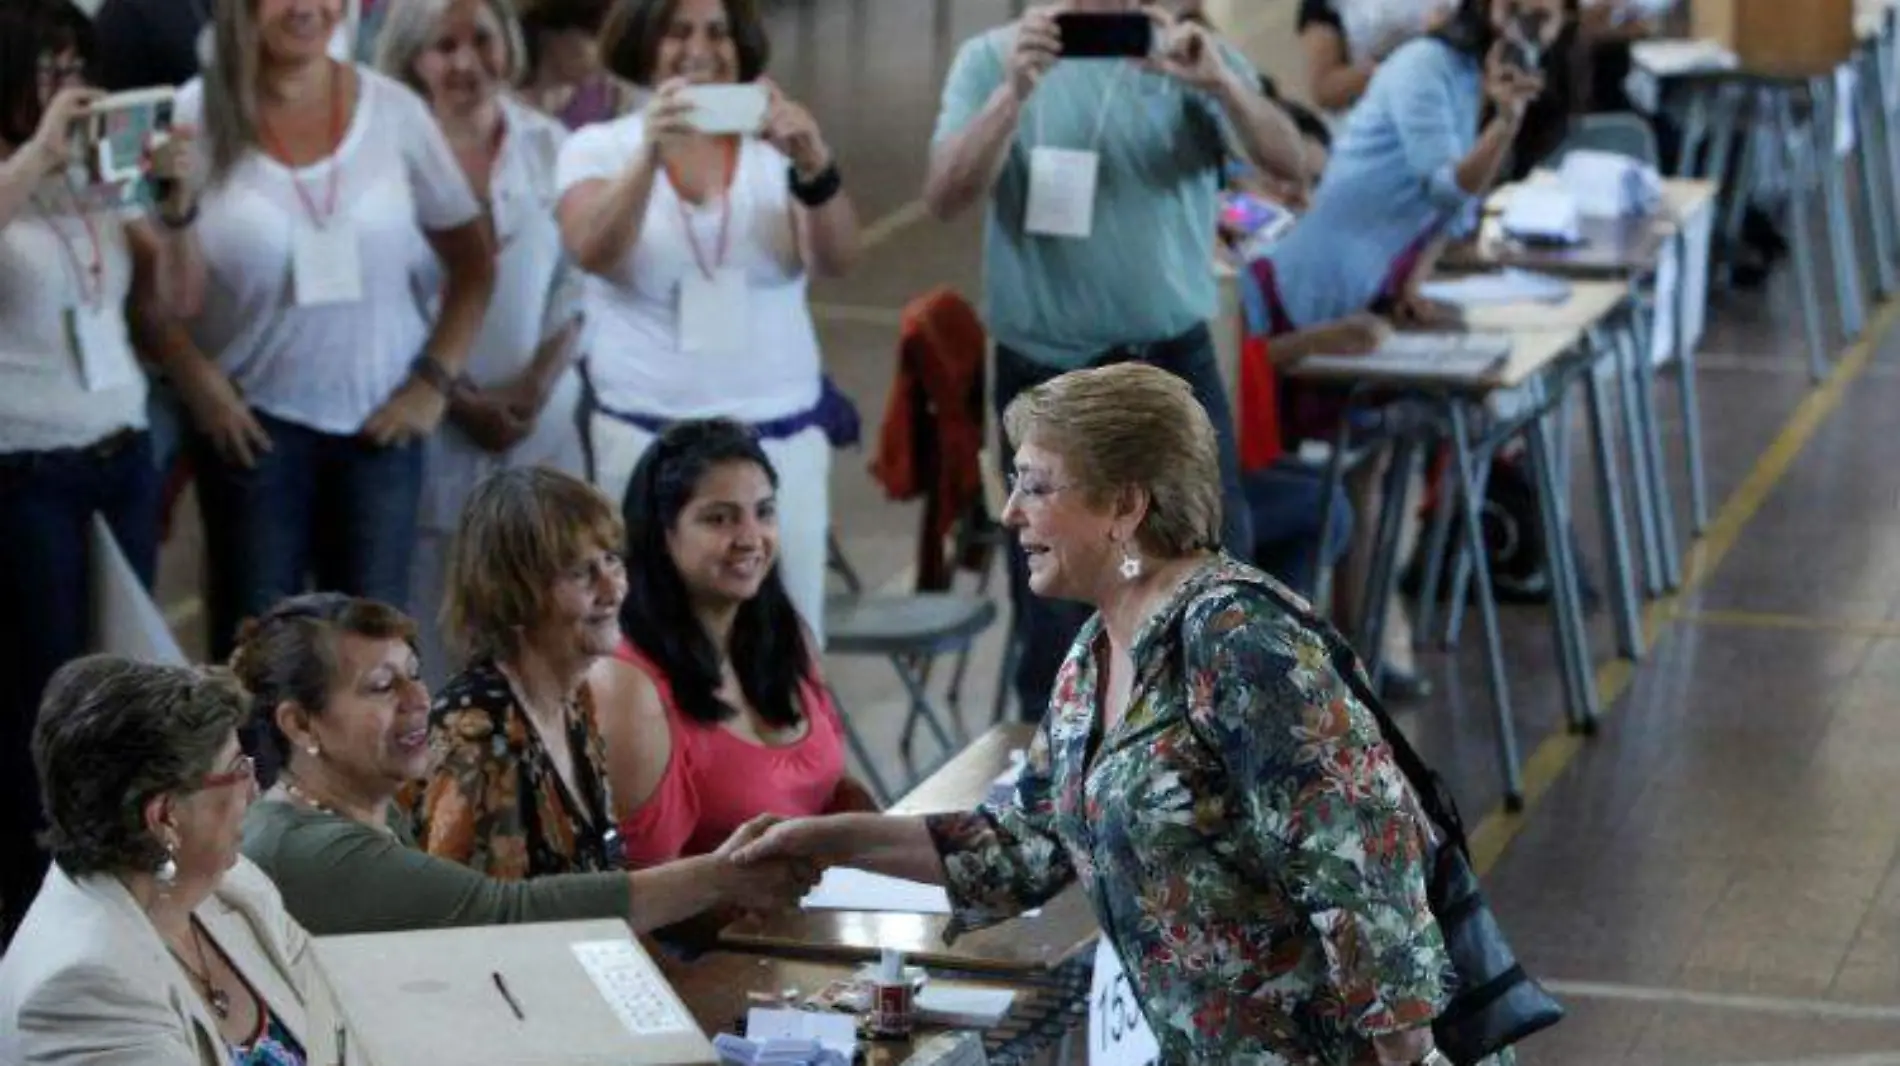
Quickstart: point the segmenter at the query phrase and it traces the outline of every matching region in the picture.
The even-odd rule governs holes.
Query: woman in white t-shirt
[[[165,363],[196,424],[192,449],[208,546],[210,636],[214,658],[227,655],[239,622],[313,582],[320,588],[406,605],[423,467],[423,441],[434,431],[481,326],[494,281],[494,262],[475,198],[429,108],[411,90],[369,69],[332,60],[325,48],[341,15],[341,0],[218,0],[214,63],[179,95],[179,116],[203,122],[210,175],[198,231],[208,272],[203,311],[166,345]],[[439,257],[446,273],[433,325],[411,284]]]
[[[93,59],[88,18],[66,0],[7,0],[0,4],[0,620],[0,824],[0,915],[0,942],[30,900],[45,860],[33,843],[38,800],[28,750],[41,691],[56,667],[88,650],[91,631],[94,515],[103,519],[133,575],[149,587],[156,563],[158,478],[146,419],[146,381],[128,336],[127,303],[141,313],[189,310],[203,279],[191,232],[196,193],[188,179],[189,130],[179,129],[172,147],[156,151],[147,173],[172,180],[155,209],[119,207],[120,186],[96,184],[68,136],[100,94],[80,81]]]
[[[602,54],[613,73],[659,90],[643,112],[574,132],[559,155],[560,225],[568,251],[588,275],[584,290],[586,367],[596,406],[589,419],[596,482],[612,499],[621,500],[635,464],[662,428],[683,418],[730,417],[753,425],[781,478],[778,501],[782,578],[795,605],[822,638],[830,452],[818,415],[821,397],[820,354],[807,300],[807,274],[836,275],[847,269],[859,250],[858,221],[829,149],[809,112],[760,79],[769,49],[752,0],[619,0],[602,32]],[[759,136],[715,136],[697,132],[692,91],[732,83],[759,83],[770,96]]]
[[[584,477],[585,461],[579,427],[581,381],[573,360],[578,327],[578,277],[566,260],[554,214],[554,170],[566,128],[504,92],[523,62],[522,35],[505,0],[404,0],[390,12],[379,46],[378,68],[423,93],[479,200],[486,204],[497,253],[497,285],[462,379],[451,396],[447,421],[427,442],[419,534],[411,585],[424,669],[438,683],[455,672],[435,620],[443,601],[447,548],[469,493],[487,475],[510,466],[547,466]]]

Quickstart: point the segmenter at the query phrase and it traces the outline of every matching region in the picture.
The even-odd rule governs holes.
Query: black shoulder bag
[[[1280,607],[1323,639],[1335,671],[1373,716],[1395,760],[1438,834],[1427,856],[1429,905],[1441,929],[1453,972],[1452,998],[1432,1025],[1437,1048],[1458,1066],[1471,1066],[1559,1022],[1566,1015],[1562,1006],[1521,966],[1485,898],[1469,854],[1466,832],[1454,800],[1441,777],[1418,756],[1364,679],[1354,652],[1330,625],[1308,612],[1271,584],[1258,584]]]

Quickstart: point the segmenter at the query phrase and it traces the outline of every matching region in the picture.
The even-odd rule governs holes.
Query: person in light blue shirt
[[[1149,59],[1064,60],[1057,11],[1082,16],[1145,11],[1135,0],[1071,0],[1056,7],[1033,7],[1019,21],[964,42],[949,72],[933,142],[925,199],[932,213],[944,219],[986,202],[984,301],[987,323],[997,345],[993,399],[999,413],[1019,392],[1073,369],[1117,361],[1142,360],[1176,373],[1192,384],[1220,434],[1225,488],[1223,541],[1237,556],[1248,557],[1252,541],[1234,455],[1231,417],[1207,323],[1216,312],[1217,290],[1212,272],[1218,195],[1229,144],[1266,172],[1295,175],[1303,169],[1299,135],[1289,120],[1261,94],[1253,67],[1203,27],[1148,7],[1157,43]],[[1087,611],[1031,595],[1021,548],[1012,547],[1010,564],[1020,657],[1015,686],[1024,716],[1041,715],[1056,672]]]
[[[1477,221],[1479,204],[1496,179],[1530,104],[1544,88],[1541,74],[1520,69],[1511,59],[1507,31],[1516,19],[1546,47],[1563,29],[1563,0],[1465,0],[1445,29],[1402,45],[1380,67],[1334,145],[1332,157],[1309,211],[1285,237],[1247,271],[1242,297],[1250,329],[1276,335],[1389,303],[1401,317],[1419,309],[1417,285],[1432,269],[1445,240],[1470,233]]]

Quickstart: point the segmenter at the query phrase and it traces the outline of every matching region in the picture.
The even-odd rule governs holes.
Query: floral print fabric
[[[1074,880],[1085,888],[1169,1063],[1242,1063],[1343,1066],[1377,1062],[1371,1037],[1428,1025],[1446,1002],[1449,961],[1425,891],[1426,823],[1372,716],[1334,670],[1320,634],[1286,605],[1297,601],[1258,571],[1223,558],[1196,572],[1136,636],[1134,689],[1121,721],[1098,737],[1098,710],[1108,643],[1098,615],[1078,635],[1011,801],[929,819],[957,911],[951,931],[995,923],[1042,904]]]
[[[432,771],[415,804],[417,839],[423,850],[504,880],[615,869],[620,863],[610,854],[617,839],[606,792],[605,749],[597,727],[589,689],[584,684],[568,721],[568,735],[580,796],[573,796],[519,705],[508,680],[493,662],[480,662],[456,677],[438,694],[431,712]]]

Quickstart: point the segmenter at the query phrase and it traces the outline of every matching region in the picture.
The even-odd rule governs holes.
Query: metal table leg
[[[1618,459],[1604,381],[1596,366],[1591,366],[1585,376],[1586,399],[1597,477],[1599,512],[1609,553],[1609,569],[1613,615],[1620,654],[1632,660],[1640,659],[1645,649],[1618,468]],[[1614,368],[1613,357],[1599,349],[1599,358],[1612,360],[1610,366]]]
[[[1653,494],[1655,530],[1664,588],[1672,592],[1681,585],[1681,548],[1675,533],[1673,504],[1664,467],[1664,453],[1655,398],[1655,365],[1649,354],[1653,350],[1649,317],[1632,307],[1630,314],[1636,341],[1635,390],[1639,419],[1643,432],[1643,451],[1633,458],[1641,461],[1645,467],[1649,488]]]
[[[1526,427],[1529,455],[1544,525],[1544,540],[1550,577],[1553,632],[1564,674],[1568,717],[1572,731],[1593,734],[1598,713],[1598,699],[1592,673],[1577,573],[1575,547],[1567,496],[1552,452],[1553,418],[1560,417],[1564,406],[1560,401]]]
[[[1612,349],[1619,389],[1620,407],[1631,472],[1646,591],[1651,598],[1663,595],[1665,581],[1656,516],[1660,503],[1649,476],[1649,469],[1643,458],[1646,446],[1637,394],[1640,389],[1635,360],[1647,358],[1636,346],[1629,319],[1623,317],[1608,324],[1602,329]]]
[[[1412,471],[1418,452],[1418,442],[1408,434],[1394,441],[1381,494],[1381,505],[1373,556],[1361,608],[1360,651],[1376,689],[1382,682],[1384,665],[1383,643],[1387,616],[1396,582],[1399,548]]]
[[[1802,135],[1795,120],[1793,104],[1787,92],[1776,92],[1771,95],[1769,134],[1782,145],[1790,176],[1789,212],[1791,229],[1791,242],[1812,379],[1817,383],[1825,379],[1830,369],[1830,359],[1826,344],[1814,257],[1815,251],[1808,197],[1816,184],[1811,165],[1813,140]]]
[[[1820,168],[1820,185],[1824,206],[1843,337],[1850,341],[1860,335],[1864,321],[1863,278],[1857,239],[1853,227],[1845,174],[1845,154],[1838,135],[1840,110],[1851,105],[1841,99],[1834,76],[1811,78],[1810,92],[1811,103],[1810,128],[1816,160]]]
[[[1876,42],[1864,48],[1857,54],[1856,67],[1860,72],[1855,109],[1857,135],[1856,154],[1862,207],[1873,234],[1876,293],[1883,298],[1893,293],[1896,287],[1895,248],[1896,243],[1893,175],[1884,163],[1889,157],[1886,141],[1889,133],[1884,105],[1879,55],[1880,44]]]
[[[1421,651],[1432,644],[1434,630],[1437,624],[1441,590],[1446,577],[1444,563],[1451,545],[1455,522],[1454,502],[1458,491],[1454,478],[1441,478],[1431,524],[1424,541],[1424,567],[1419,594],[1418,615],[1414,628],[1414,645]],[[1427,455],[1432,456],[1433,450],[1428,448]]]
[[[1697,378],[1695,343],[1690,330],[1690,286],[1688,277],[1690,246],[1687,228],[1679,225],[1675,240],[1679,264],[1674,323],[1676,334],[1675,348],[1679,380],[1679,399],[1684,425],[1684,438],[1691,502],[1691,535],[1699,538],[1706,530],[1709,520],[1709,503],[1699,405],[1699,383]]]
[[[1484,633],[1487,676],[1490,683],[1497,733],[1497,750],[1507,810],[1516,811],[1523,809],[1523,794],[1518,746],[1503,655],[1497,605],[1494,598],[1489,571],[1483,556],[1480,510],[1484,498],[1472,449],[1467,415],[1462,401],[1454,400],[1447,404],[1455,457],[1454,463],[1460,486],[1460,510],[1465,539],[1470,548],[1462,554],[1471,557],[1481,624]]]

